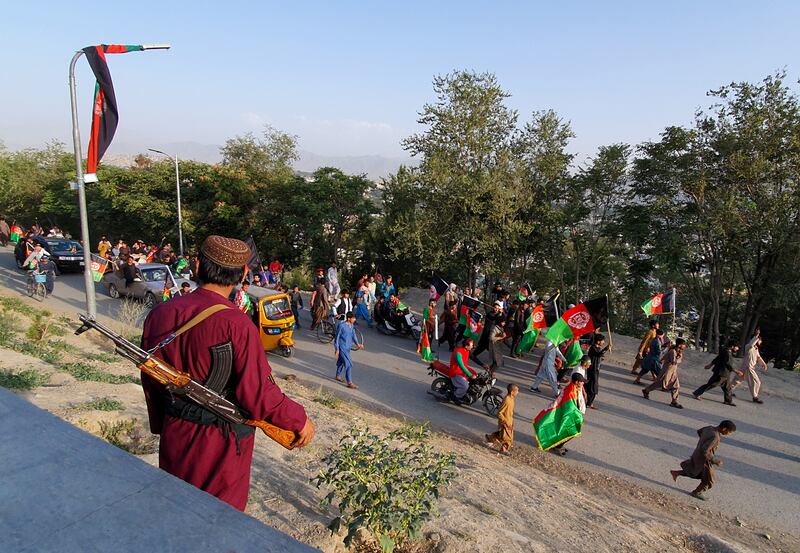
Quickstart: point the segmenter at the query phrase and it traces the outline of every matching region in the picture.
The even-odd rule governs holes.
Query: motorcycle
[[[487,370],[483,372],[470,381],[467,393],[456,402],[451,381],[449,375],[449,366],[439,361],[433,361],[428,368],[429,375],[436,377],[431,384],[431,392],[437,399],[444,400],[463,405],[471,405],[481,400],[485,410],[492,417],[496,416],[503,400],[503,392],[495,386],[496,380]]]
[[[419,340],[422,331],[420,322],[407,307],[403,309],[396,311],[392,321],[386,319],[376,325],[376,329],[383,334],[388,335],[396,335],[411,336],[415,341]],[[405,324],[399,322],[400,317]]]

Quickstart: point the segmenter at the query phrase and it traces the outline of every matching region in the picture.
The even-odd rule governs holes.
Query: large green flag
[[[576,389],[575,384],[571,383],[564,388],[550,406],[540,412],[536,417],[533,423],[536,441],[540,448],[546,451],[571,439],[580,435],[583,421],[583,416],[578,406],[578,394],[583,393]]]
[[[579,341],[575,340],[568,348],[565,353],[566,362],[564,366],[568,368],[577,366],[582,358],[584,354],[583,350],[581,349]]]

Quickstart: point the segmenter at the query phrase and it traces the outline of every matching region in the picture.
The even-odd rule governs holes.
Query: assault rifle
[[[94,319],[84,315],[79,315],[83,325],[75,331],[76,335],[93,328],[111,340],[116,345],[116,353],[131,361],[143,372],[164,386],[168,392],[185,398],[213,412],[222,418],[234,424],[243,424],[261,429],[267,436],[287,449],[292,449],[298,437],[295,432],[281,428],[265,421],[247,419],[233,403],[191,378],[189,374],[178,370],[165,361],[154,356],[103,325]]]

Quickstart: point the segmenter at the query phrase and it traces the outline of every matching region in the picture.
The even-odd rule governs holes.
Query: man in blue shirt
[[[358,389],[358,386],[352,382],[351,374],[352,368],[352,361],[350,357],[351,346],[354,342],[361,350],[364,346],[359,342],[354,330],[355,314],[351,311],[347,311],[345,322],[338,325],[334,342],[335,352],[337,359],[337,367],[335,380],[342,382],[342,371],[344,374],[347,388]]]

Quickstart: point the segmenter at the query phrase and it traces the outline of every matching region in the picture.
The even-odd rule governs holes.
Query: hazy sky
[[[695,108],[707,105],[706,90],[734,80],[758,80],[777,69],[786,67],[793,82],[800,76],[800,44],[797,38],[800,2],[671,1],[667,2],[438,2],[343,2],[320,2],[35,2],[7,1],[0,12],[0,59],[4,76],[0,90],[0,139],[10,146],[36,146],[51,138],[70,141],[68,64],[74,50],[97,43],[172,43],[172,50],[108,56],[120,108],[120,123],[114,143],[144,147],[183,141],[218,144],[231,136],[260,129],[265,122],[299,136],[300,148],[324,155],[404,155],[399,140],[420,129],[415,120],[424,102],[432,100],[431,76],[460,68],[494,72],[524,121],[533,110],[552,108],[572,123],[576,136],[571,149],[584,158],[600,145],[621,141],[635,143],[654,138],[665,125],[689,123]],[[84,59],[77,74],[82,133],[87,137],[94,80]]]

